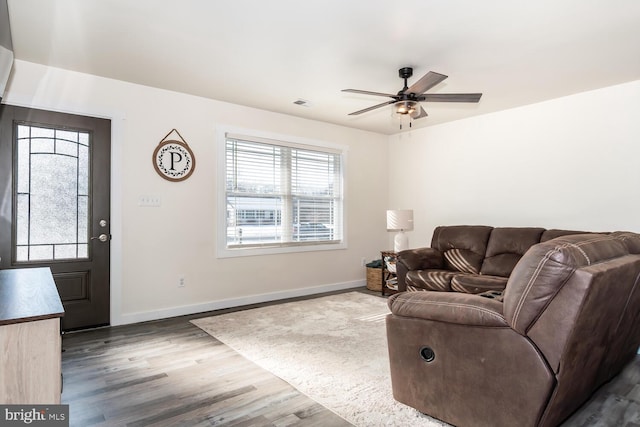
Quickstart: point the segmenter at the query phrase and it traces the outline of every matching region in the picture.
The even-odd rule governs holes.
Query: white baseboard
[[[284,291],[263,294],[259,294],[242,297],[219,300],[198,304],[168,308],[159,310],[126,314],[122,315],[119,319],[112,319],[111,325],[115,326],[136,323],[204,312],[259,303],[274,301],[335,291],[363,287],[367,285],[365,280],[353,281],[306,288],[302,288]]]

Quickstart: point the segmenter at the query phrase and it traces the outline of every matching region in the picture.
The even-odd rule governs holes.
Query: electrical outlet
[[[178,287],[181,288],[185,287],[185,283],[186,281],[184,276],[180,276],[178,280]]]
[[[366,266],[366,259],[367,258],[363,257],[361,259],[361,266],[364,266],[362,267]]]

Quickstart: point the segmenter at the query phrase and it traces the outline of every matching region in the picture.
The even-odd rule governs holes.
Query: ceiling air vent
[[[293,103],[297,105],[306,107],[310,107],[311,105],[309,102],[309,101],[302,99],[297,99],[297,100],[293,102]]]

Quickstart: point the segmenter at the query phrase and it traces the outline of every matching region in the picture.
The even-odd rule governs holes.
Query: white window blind
[[[313,245],[339,242],[343,239],[342,216],[342,154],[336,150],[302,146],[292,143],[230,134],[226,134],[225,151],[226,248]]]

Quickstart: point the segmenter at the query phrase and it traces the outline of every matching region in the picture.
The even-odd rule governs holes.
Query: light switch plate
[[[162,202],[161,197],[157,195],[140,195],[138,198],[138,206],[143,207],[160,207]]]

